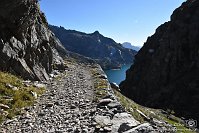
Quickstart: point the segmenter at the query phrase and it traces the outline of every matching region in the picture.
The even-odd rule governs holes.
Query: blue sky
[[[146,40],[148,36],[150,36],[154,33],[156,28],[161,24],[165,22],[170,20],[170,16],[174,10],[182,4],[185,0],[41,0],[40,5],[42,10],[45,14],[49,23],[53,25],[62,26],[67,29],[71,29],[81,31],[88,33],[91,33],[97,30],[102,34],[107,37],[113,38],[117,43],[129,42],[135,45],[142,46]]]

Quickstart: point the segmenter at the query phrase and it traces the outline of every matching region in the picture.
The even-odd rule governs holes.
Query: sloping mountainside
[[[171,20],[157,28],[156,33],[150,37],[136,56],[134,65],[127,71],[126,80],[120,84],[123,94],[124,94],[137,102],[147,106],[161,108],[169,108],[175,111],[175,113],[182,116],[199,120],[199,114],[198,116],[199,108],[198,109],[199,101],[199,0],[188,0],[185,2],[178,8],[174,11],[171,17]]]
[[[52,72],[52,66],[62,67],[62,59],[59,55],[59,53],[65,54],[65,49],[55,37],[53,33],[48,29],[48,24],[45,17],[43,13],[40,12],[39,6],[36,0],[1,0],[0,3],[0,63],[0,70],[5,71],[9,71],[22,77],[26,79],[37,80],[45,80],[49,79],[48,73]]]
[[[50,26],[50,28],[55,34],[59,39],[67,50],[80,54],[84,56],[89,57],[96,60],[103,68],[107,69],[114,68],[118,68],[122,64],[129,63],[133,63],[135,54],[137,53],[136,51],[122,47],[122,45],[117,43],[113,40],[102,35],[97,31],[93,33],[89,34],[84,33],[73,30],[67,30],[62,27],[52,26]]]
[[[40,12],[37,0],[1,0],[0,5],[0,58],[0,133],[91,133],[152,133],[156,132],[173,133],[178,129],[184,133],[193,133],[191,129],[186,128],[180,119],[170,114],[169,115],[162,110],[157,110],[141,106],[132,101],[121,94],[120,90],[116,84],[110,84],[104,72],[99,65],[89,58],[65,50],[60,43],[55,37],[53,33],[47,28],[47,22],[42,12]],[[72,31],[74,38],[82,36],[82,39],[93,39],[93,43],[89,44],[96,45],[101,49],[100,43],[95,44],[97,38],[101,41],[104,49],[111,47],[113,55],[118,58],[114,58],[115,60],[111,60],[112,64],[116,60],[120,57],[123,62],[129,62],[123,57],[133,54],[131,50],[125,49],[111,39],[105,38],[97,32],[89,35]],[[4,71],[8,71],[29,80],[25,80]],[[194,88],[197,83],[193,77],[191,87]],[[98,52],[92,47],[91,51]],[[34,80],[48,80],[46,81],[32,81]],[[102,56],[106,53],[101,52]],[[194,38],[191,38],[194,44]],[[129,51],[126,55],[125,51]],[[82,46],[81,48],[88,48]],[[141,51],[145,49],[144,47]]]
[[[140,49],[141,48],[137,46],[133,46],[131,43],[127,42],[123,42],[125,43],[122,43],[122,46],[126,48],[132,49],[136,51],[139,51]]]

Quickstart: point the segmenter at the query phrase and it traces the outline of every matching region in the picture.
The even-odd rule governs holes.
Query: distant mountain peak
[[[132,49],[136,51],[139,51],[140,49],[141,48],[137,46],[133,46],[130,42],[126,42],[122,43],[122,46],[126,48]]]
[[[93,34],[100,34],[99,31],[95,30],[97,31],[93,32]]]
[[[94,36],[98,38],[101,36],[103,36],[99,33],[100,32],[96,30],[96,31],[90,34],[90,35]]]

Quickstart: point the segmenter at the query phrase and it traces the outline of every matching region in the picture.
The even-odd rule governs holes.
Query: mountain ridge
[[[134,56],[137,52],[133,50],[129,49],[123,48],[121,44],[117,43],[112,39],[107,37],[105,37],[98,32],[100,31],[96,31],[92,33],[86,34],[88,33],[81,32],[74,30],[67,30],[63,27],[59,27],[50,25],[50,28],[60,40],[67,50],[74,52],[93,59],[103,67],[101,68],[108,69],[117,68],[124,64],[129,63],[133,63],[134,57]]]

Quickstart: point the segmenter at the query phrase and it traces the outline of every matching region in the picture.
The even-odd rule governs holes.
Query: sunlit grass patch
[[[95,68],[91,69],[91,71],[92,77],[95,79],[93,79],[95,91],[95,95],[93,99],[94,102],[97,102],[101,99],[107,95],[107,90],[105,90],[109,87],[108,84],[109,84],[108,81],[99,77],[100,73],[98,68]]]
[[[19,78],[13,75],[8,73],[0,72],[0,104],[2,104],[7,106],[10,108],[2,109],[1,108],[0,118],[0,122],[1,122],[7,118],[12,118],[20,113],[21,108],[29,106],[33,104],[36,98],[33,94],[34,92],[36,95],[40,95],[45,92],[45,88],[36,88],[32,86],[27,87],[22,83],[22,79]],[[12,89],[15,87],[17,89]]]

